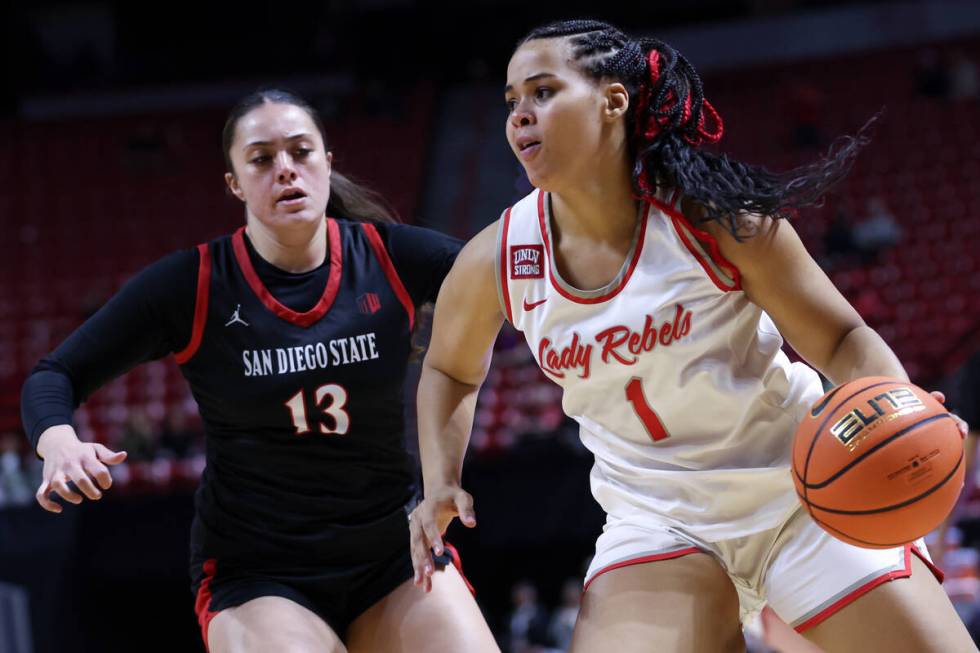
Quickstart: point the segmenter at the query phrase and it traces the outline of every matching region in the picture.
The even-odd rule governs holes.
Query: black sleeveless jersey
[[[403,388],[416,310],[373,224],[345,222],[328,221],[329,275],[317,302],[302,313],[280,304],[265,287],[252,265],[242,230],[201,247],[197,303],[190,345],[176,356],[197,400],[207,433],[207,466],[197,498],[201,552],[208,557],[235,556],[242,543],[249,558],[263,549],[315,560],[346,553],[329,544],[344,532],[366,528],[383,519],[405,520],[404,506],[414,497],[414,465],[405,449]]]
[[[327,219],[328,252],[324,266],[311,273],[289,275],[258,257],[242,229],[197,248],[196,298],[191,312],[192,286],[184,269],[192,252],[181,253],[177,288],[166,287],[160,274],[167,259],[145,271],[41,364],[24,387],[25,424],[33,443],[45,426],[69,421],[69,409],[92,390],[132,365],[173,352],[198,404],[206,433],[207,463],[197,494],[191,555],[254,568],[298,568],[369,560],[407,544],[405,508],[415,497],[415,463],[405,449],[404,385],[417,304],[432,301],[461,244],[454,239],[414,227]],[[275,297],[262,279],[276,279]]]

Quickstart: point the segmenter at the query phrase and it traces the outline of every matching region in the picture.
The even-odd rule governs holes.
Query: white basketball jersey
[[[496,275],[502,308],[510,322],[523,333],[542,371],[563,388],[563,410],[580,424],[581,441],[596,456],[590,483],[596,500],[613,518],[646,513],[670,526],[707,540],[728,539],[771,528],[782,522],[798,504],[788,469],[792,436],[807,410],[823,393],[818,374],[802,363],[791,363],[781,349],[782,339],[770,318],[743,294],[737,269],[722,257],[712,236],[693,227],[678,209],[660,200],[643,207],[631,250],[619,274],[605,287],[587,291],[575,289],[560,277],[552,255],[550,194],[535,190],[503,214],[498,235]]]

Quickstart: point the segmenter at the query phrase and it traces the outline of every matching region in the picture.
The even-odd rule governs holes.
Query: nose
[[[524,100],[522,100],[516,105],[511,113],[510,119],[512,126],[516,128],[521,127],[525,127],[534,124],[536,120],[533,112],[529,109]]]
[[[279,152],[275,158],[277,174],[277,179],[281,182],[290,181],[296,179],[296,172],[293,164],[293,160],[288,152]]]

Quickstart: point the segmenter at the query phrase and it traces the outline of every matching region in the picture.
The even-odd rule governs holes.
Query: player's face
[[[265,103],[239,119],[230,152],[235,174],[226,174],[226,180],[233,193],[246,203],[249,214],[271,228],[321,219],[325,213],[330,191],[331,153],[326,152],[320,132],[305,110],[292,104]]]
[[[572,53],[566,39],[536,39],[521,45],[512,57],[508,66],[505,99],[507,107],[506,135],[511,148],[523,166],[532,184],[544,190],[553,191],[589,178],[597,161],[605,160],[603,150],[607,147],[609,122],[604,113],[606,102],[602,84],[597,84],[571,65]]]

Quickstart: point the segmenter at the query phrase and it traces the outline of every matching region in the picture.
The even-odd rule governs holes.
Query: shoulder
[[[743,273],[772,260],[771,255],[773,251],[787,246],[787,238],[799,242],[791,225],[785,220],[757,214],[743,213],[736,216],[730,222],[708,219],[706,209],[698,203],[685,199],[683,203],[683,213],[692,225],[706,233],[714,239],[722,256],[738,268]]]

